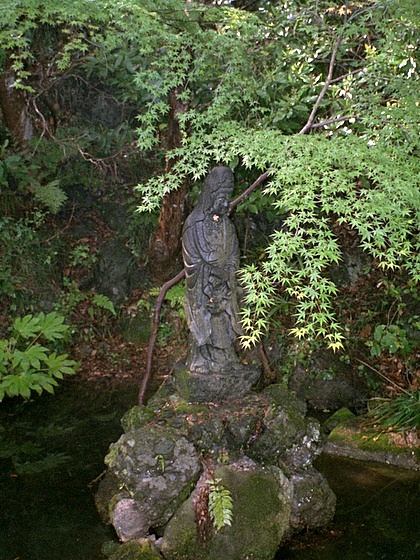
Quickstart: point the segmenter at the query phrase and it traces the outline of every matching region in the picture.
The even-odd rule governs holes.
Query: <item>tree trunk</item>
[[[23,147],[33,137],[33,123],[28,110],[27,96],[23,90],[14,88],[15,78],[13,70],[8,66],[0,75],[0,106],[6,126],[10,131],[15,140]]]
[[[170,192],[164,197],[158,224],[153,236],[150,247],[150,268],[153,276],[163,280],[170,278],[182,268],[181,253],[181,241],[182,229],[186,214],[187,179],[185,179],[182,185],[175,191]],[[168,123],[167,144],[167,149],[171,150],[181,146],[182,138],[179,121],[179,115],[185,113],[187,109],[187,103],[179,98],[179,94],[184,91],[184,87],[180,86],[172,89],[169,95],[170,110]],[[175,159],[167,159],[165,172],[170,172],[175,163]]]

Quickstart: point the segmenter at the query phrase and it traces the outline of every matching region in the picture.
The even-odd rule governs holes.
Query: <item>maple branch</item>
[[[360,120],[359,118],[351,115],[347,115],[347,116],[333,118],[317,123],[311,125],[311,128],[318,128],[331,124],[351,119]]]
[[[239,204],[249,196],[253,191],[258,186],[270,175],[270,169],[259,176],[253,184],[249,187],[238,197],[233,201],[230,203],[229,208],[229,213]]]

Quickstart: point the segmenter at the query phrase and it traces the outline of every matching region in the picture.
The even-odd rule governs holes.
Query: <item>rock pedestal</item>
[[[335,497],[323,476],[311,464],[321,450],[319,422],[305,417],[307,407],[283,386],[272,385],[260,393],[249,392],[241,397],[221,402],[189,402],[176,392],[176,382],[171,378],[147,406],[133,407],[123,418],[124,435],[111,447],[106,460],[108,471],[96,497],[99,511],[108,510],[105,521],[113,524],[122,542],[132,542],[154,534],[160,547],[159,552],[163,559],[204,560],[241,560],[245,559],[272,560],[280,543],[294,531],[325,526],[334,517]],[[198,529],[197,514],[209,516],[206,503],[197,499],[208,479],[219,479],[221,484],[230,491],[233,501],[232,524],[216,531],[210,521],[204,540]]]
[[[208,372],[204,373],[190,372],[182,365],[176,366],[174,378],[177,393],[182,398],[188,402],[216,402],[220,403],[242,397],[250,392],[251,388],[256,384],[260,376],[260,372],[257,367],[242,365],[240,367],[224,372]]]

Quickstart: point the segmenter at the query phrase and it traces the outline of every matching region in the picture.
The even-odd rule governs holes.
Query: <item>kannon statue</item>
[[[184,225],[182,238],[184,263],[186,276],[186,313],[190,334],[189,347],[186,366],[190,372],[203,373],[211,372],[220,373],[231,371],[240,365],[235,348],[235,339],[241,331],[238,319],[238,299],[236,275],[239,265],[239,247],[235,228],[228,216],[229,200],[232,194],[234,184],[233,173],[229,168],[220,166],[214,168],[207,177],[197,203]]]

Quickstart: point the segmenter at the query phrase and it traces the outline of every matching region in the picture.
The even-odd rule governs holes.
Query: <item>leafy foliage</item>
[[[67,196],[62,188],[58,179],[53,178],[59,165],[64,158],[64,154],[56,152],[58,150],[46,150],[47,145],[43,145],[44,151],[44,157],[34,157],[34,154],[24,150],[18,152],[12,153],[8,140],[6,140],[0,150],[0,192],[7,193],[10,189],[10,184],[18,183],[18,192],[22,193],[29,192],[33,194],[35,204],[54,214],[60,211],[67,199]],[[44,165],[45,163],[48,171],[45,171]]]
[[[225,526],[227,525],[231,525],[233,513],[233,503],[230,491],[221,484],[221,478],[214,478],[206,481],[209,487],[209,497],[208,510],[214,526],[217,532]]]
[[[142,211],[150,210],[159,204],[162,196],[179,186],[184,175],[200,180],[215,163],[242,167],[254,173],[270,170],[269,184],[259,197],[270,197],[278,214],[287,213],[281,229],[273,235],[263,260],[249,265],[240,273],[246,291],[243,323],[247,332],[242,341],[246,346],[256,342],[267,330],[280,297],[293,306],[294,325],[289,331],[299,338],[321,337],[336,351],[342,347],[344,335],[333,311],[337,288],[329,276],[329,268],[341,260],[341,249],[336,228],[345,225],[357,233],[360,245],[382,270],[406,270],[416,283],[420,280],[419,240],[420,206],[418,176],[418,135],[411,132],[416,129],[416,88],[418,77],[414,51],[418,21],[404,12],[397,32],[395,15],[386,2],[337,8],[327,3],[317,3],[317,9],[293,1],[287,5],[263,7],[258,14],[227,8],[223,10],[206,10],[202,18],[210,24],[194,30],[194,42],[189,51],[191,62],[185,63],[179,73],[179,85],[188,77],[189,108],[180,118],[185,134],[183,146],[169,153],[176,161],[169,173],[139,187],[143,195]],[[159,110],[151,108],[141,120],[140,146],[152,147],[164,109],[160,100]],[[159,74],[160,80],[173,86],[175,77],[168,78],[163,70]],[[299,132],[311,130],[309,137]],[[165,45],[171,49],[171,37]],[[311,121],[314,108],[317,119]]]
[[[62,340],[70,329],[69,325],[64,324],[64,317],[56,312],[52,312],[47,314],[27,315],[21,318],[16,318],[13,325],[10,338],[0,340],[0,401],[6,396],[12,397],[19,396],[29,399],[33,390],[40,395],[44,390],[50,393],[54,393],[54,387],[58,385],[57,379],[63,379],[64,375],[73,375],[80,364],[69,358],[67,354],[59,354],[51,349],[56,342]]]
[[[64,191],[60,188],[58,180],[54,180],[45,185],[40,185],[35,188],[34,192],[34,196],[35,200],[41,202],[51,213],[56,214],[63,206],[67,199],[67,196]]]
[[[176,311],[178,316],[183,320],[186,320],[185,309],[185,282],[179,282],[174,286],[169,289],[165,295],[164,300],[168,302],[170,308]],[[159,296],[160,288],[152,288],[149,292],[151,296]]]
[[[105,310],[110,312],[112,315],[116,315],[116,313],[115,308],[113,303],[108,297],[103,294],[94,294],[92,300],[94,305]]]
[[[385,351],[393,354],[400,352],[403,356],[408,354],[410,350],[410,343],[408,339],[406,330],[397,325],[381,325],[376,326],[373,337],[373,340],[370,352],[371,356],[380,356]]]
[[[251,176],[270,170],[269,185],[248,203],[248,210],[257,212],[269,204],[272,212],[287,216],[268,244],[263,258],[245,267],[241,274],[246,292],[243,321],[246,331],[245,346],[258,341],[268,329],[277,309],[287,303],[295,320],[289,333],[304,339],[322,338],[336,351],[343,345],[344,333],[333,308],[338,289],[329,277],[330,266],[341,260],[341,247],[335,230],[344,225],[356,232],[361,247],[372,256],[375,265],[385,270],[404,270],[418,283],[420,272],[418,149],[418,10],[412,0],[346,3],[340,6],[325,0],[312,3],[295,0],[279,3],[259,1],[242,10],[242,3],[172,0],[129,0],[122,5],[101,0],[77,0],[66,6],[51,0],[39,3],[28,0],[18,3],[7,0],[3,11],[0,47],[5,66],[13,69],[16,87],[33,93],[32,100],[37,101],[37,89],[45,93],[58,81],[74,75],[86,82],[94,78],[107,83],[123,103],[132,103],[138,112],[137,145],[142,150],[155,149],[174,162],[170,172],[139,186],[142,212],[157,209],[166,193],[179,187],[187,176],[193,181],[201,180],[213,165],[221,162]],[[183,109],[176,118],[183,135],[183,146],[169,152],[160,141],[167,130],[171,96],[175,96]],[[72,147],[91,160],[79,129]],[[132,141],[132,128],[125,122],[118,151]],[[48,186],[57,178],[44,176],[41,185]],[[48,88],[37,80],[39,75],[48,82]],[[110,150],[108,141],[103,154]]]

